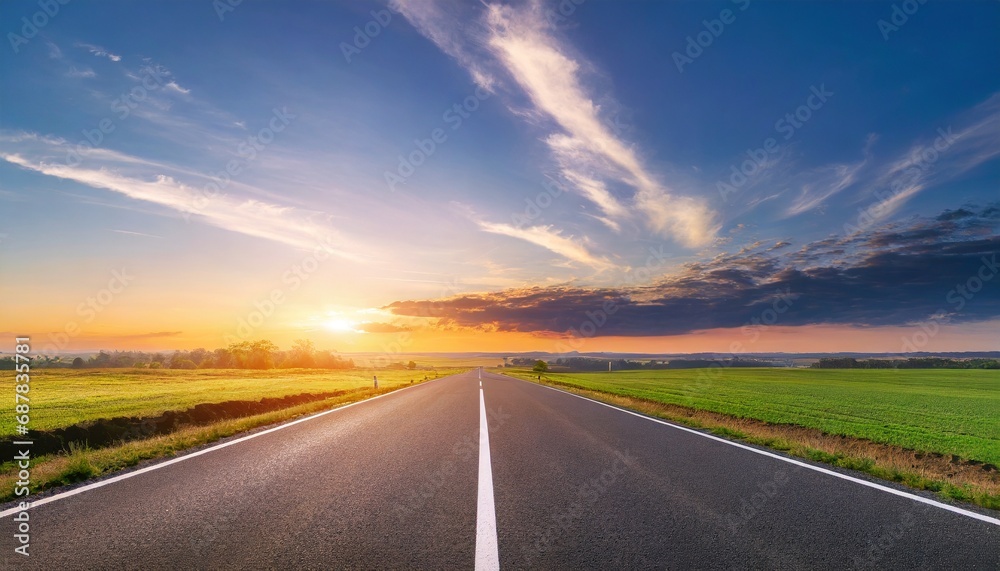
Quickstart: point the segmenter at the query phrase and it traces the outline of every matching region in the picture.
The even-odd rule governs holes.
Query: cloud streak
[[[113,62],[121,62],[121,56],[110,52],[104,48],[90,44],[84,43],[78,43],[77,46],[87,50],[92,54],[99,57],[105,57]]]
[[[404,15],[418,30],[469,70],[479,84],[488,76],[491,88],[505,77],[532,102],[533,109],[526,115],[550,120],[553,128],[544,138],[563,177],[571,183],[578,193],[601,209],[600,219],[613,229],[618,229],[620,221],[629,218],[632,212],[609,189],[612,184],[630,187],[633,192],[629,207],[638,211],[652,231],[691,247],[703,246],[711,242],[719,228],[714,214],[704,201],[676,193],[663,184],[643,164],[633,146],[617,137],[607,125],[602,109],[584,83],[584,69],[589,67],[569,46],[555,36],[538,3],[519,8],[490,3],[471,25],[472,33],[457,32],[470,24],[432,2],[396,2]]]
[[[129,198],[159,205],[177,212],[188,213],[196,219],[220,228],[289,245],[300,249],[311,250],[321,246],[335,255],[349,259],[360,259],[358,254],[331,247],[330,242],[338,238],[337,233],[326,222],[330,216],[320,212],[307,211],[260,200],[221,193],[209,194],[204,189],[177,178],[178,173],[191,173],[182,169],[172,169],[167,165],[104,149],[94,149],[84,154],[87,161],[75,166],[55,161],[54,157],[65,156],[70,147],[60,140],[29,134],[0,137],[0,143],[15,144],[22,152],[9,152],[0,148],[0,158],[14,165],[48,176],[71,181],[91,187],[111,191]],[[37,143],[34,147],[22,147],[23,140]],[[34,150],[34,156],[26,156],[25,148]],[[201,185],[211,181],[202,177]],[[47,148],[42,152],[37,144]]]
[[[570,260],[598,270],[610,269],[613,265],[605,258],[598,257],[591,253],[584,244],[582,240],[577,240],[570,236],[563,236],[561,232],[550,226],[535,226],[522,228],[506,224],[477,221],[479,228],[486,232],[520,239],[539,246]]]

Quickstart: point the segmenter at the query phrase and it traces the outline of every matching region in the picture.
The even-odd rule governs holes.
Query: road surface
[[[31,509],[31,557],[15,556],[12,515],[4,511],[1,560],[16,569],[488,569],[505,569],[906,568],[1000,569],[1000,520],[902,495],[832,475],[828,469],[764,454],[553,389],[491,373],[473,371],[408,388],[242,440],[68,496],[57,496]]]

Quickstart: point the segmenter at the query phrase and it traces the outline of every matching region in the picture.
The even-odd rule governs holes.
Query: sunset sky
[[[33,32],[37,2],[3,1],[0,14],[6,44],[0,50],[0,200],[5,214],[0,230],[0,332],[31,335],[37,350],[220,348],[233,340],[268,338],[285,347],[300,337],[338,351],[571,351],[686,352],[1000,350],[1000,280],[995,262],[1000,241],[1000,2],[927,2],[907,16],[890,2],[609,2],[320,2],[72,1]]]

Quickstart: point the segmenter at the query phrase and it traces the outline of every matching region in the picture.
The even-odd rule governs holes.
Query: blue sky
[[[89,346],[141,338],[149,343],[214,345],[274,287],[290,289],[284,273],[320,246],[330,253],[258,332],[283,338],[320,331],[342,348],[378,346],[362,324],[444,331],[505,332],[544,340],[566,334],[560,318],[530,324],[501,312],[486,322],[451,313],[431,325],[406,321],[420,316],[388,309],[395,302],[488,294],[523,303],[523,288],[601,288],[637,300],[636,284],[661,287],[701,264],[782,244],[787,251],[811,251],[825,240],[855,238],[853,251],[805,261],[773,253],[781,268],[857,268],[866,239],[898,228],[923,228],[943,212],[967,207],[984,221],[937,238],[946,242],[994,237],[1000,146],[1000,4],[990,2],[905,4],[912,13],[894,30],[883,27],[904,2],[562,2],[479,3],[244,2],[228,10],[210,2],[71,2],[32,35],[21,28],[40,9],[34,2],[4,2],[0,12],[7,41],[0,64],[0,199],[10,207],[0,248],[5,297],[32,290],[30,300],[5,310],[20,327],[44,313],[43,328],[58,330],[113,268],[129,267],[140,277],[78,341]],[[905,327],[935,314],[919,304],[876,317],[866,311],[846,322],[813,312],[788,326]],[[659,337],[692,333],[688,327],[615,328],[616,335]],[[985,296],[960,321],[995,319]],[[70,153],[103,123],[108,131],[93,148]],[[708,320],[706,330],[740,327],[738,321]],[[745,182],[730,176],[754,155]],[[413,156],[423,164],[400,171],[400,158]],[[321,327],[335,315],[341,331]],[[766,285],[775,280],[766,273],[752,278]],[[688,42],[711,37],[690,53]],[[230,163],[238,174],[220,177]]]

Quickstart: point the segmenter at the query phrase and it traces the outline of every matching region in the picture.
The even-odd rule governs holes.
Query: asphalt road
[[[545,387],[494,374],[471,372],[412,387],[32,508],[30,558],[15,555],[11,515],[0,520],[1,561],[16,569],[394,569],[465,569],[489,567],[491,551],[503,569],[594,569],[784,568],[1000,569],[1000,526],[767,456]],[[481,453],[481,397],[488,425],[489,463]]]

